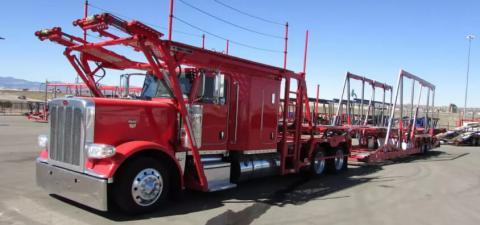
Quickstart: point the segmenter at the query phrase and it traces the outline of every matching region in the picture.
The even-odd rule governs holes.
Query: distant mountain
[[[40,90],[43,86],[44,88],[44,83],[40,82],[28,81],[29,80],[20,79],[12,77],[4,77],[0,76],[0,88],[7,89],[23,89],[36,90]]]

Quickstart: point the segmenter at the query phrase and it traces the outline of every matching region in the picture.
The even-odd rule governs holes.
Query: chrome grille
[[[52,163],[75,170],[79,170],[83,168],[83,151],[85,144],[89,143],[94,140],[85,140],[93,138],[93,123],[91,120],[93,117],[93,107],[89,108],[88,107],[93,105],[90,101],[83,99],[55,99],[49,105],[50,137],[49,154],[49,158]]]

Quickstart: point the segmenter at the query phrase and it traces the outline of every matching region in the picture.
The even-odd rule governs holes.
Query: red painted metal
[[[403,70],[401,70],[399,74],[396,94],[394,103],[393,103],[387,128],[383,130],[385,139],[384,144],[373,151],[363,151],[363,153],[355,155],[357,160],[368,162],[372,162],[386,160],[410,155],[420,153],[424,151],[438,146],[438,141],[434,136],[436,129],[427,122],[422,128],[418,128],[415,122],[418,114],[418,108],[420,104],[420,98],[422,89],[420,89],[419,97],[416,109],[412,119],[405,128],[403,119],[399,119],[398,129],[394,127],[395,107],[400,97],[400,113],[399,118],[403,118],[403,82],[405,78],[415,81],[419,84],[421,88],[426,88],[429,94],[431,90],[434,94],[435,89],[434,85],[414,75]],[[430,106],[428,94],[426,106],[427,106],[426,117],[428,122],[429,113],[428,109]]]
[[[88,9],[89,3],[88,5],[88,0],[85,0],[84,9],[84,18],[85,20],[88,16]],[[87,41],[87,32],[86,29],[83,33],[84,36],[83,37],[84,41]]]
[[[320,89],[320,85],[317,85],[316,92],[316,96],[314,104],[314,117],[316,121],[318,118],[318,105],[319,101]],[[317,124],[317,122],[314,123]]]
[[[303,67],[303,73],[306,73],[307,59],[308,44],[309,36],[309,32],[307,29],[305,39],[304,56]]]
[[[226,53],[228,56],[229,52],[229,40],[227,40],[226,43]]]
[[[173,41],[162,39],[163,34],[138,21],[126,21],[107,13],[74,21],[74,25],[84,30],[98,33],[107,39],[96,42],[88,42],[62,32],[60,28],[35,33],[42,40],[50,40],[66,47],[65,55],[85,84],[95,96],[95,142],[127,147],[122,147],[122,154],[109,159],[89,161],[88,166],[97,173],[112,176],[116,168],[137,149],[143,149],[137,141],[149,142],[143,146],[153,146],[170,156],[175,152],[187,151],[194,161],[190,173],[183,176],[186,187],[206,191],[208,187],[200,156],[200,151],[220,150],[237,151],[276,149],[280,153],[282,174],[295,173],[310,165],[310,158],[317,144],[324,144],[332,147],[345,146],[349,152],[350,140],[345,127],[325,126],[313,127],[304,73],[296,73],[286,69],[288,33],[288,24],[286,24],[284,67],[280,68],[236,57]],[[133,69],[147,71],[158,78],[168,83],[173,93],[172,98],[153,98],[149,101],[99,98],[103,95],[94,74],[101,68],[117,70]],[[225,77],[225,85],[226,98],[224,104],[195,103],[195,94],[184,97],[177,74],[188,69],[197,75],[208,77],[221,72]],[[202,146],[196,146],[187,110],[187,104],[203,104],[204,121]],[[107,48],[106,47],[122,45],[143,54],[143,60],[135,61]],[[285,82],[285,96],[282,103],[280,97],[281,81]],[[181,144],[177,136],[183,129],[187,143]],[[114,35],[108,31],[113,27],[121,32],[123,36]],[[126,118],[136,121],[136,129],[130,128]],[[307,32],[304,55],[305,71],[308,40]],[[283,108],[282,116],[277,115],[281,104]],[[193,84],[192,90],[198,90],[198,82]],[[181,128],[177,122],[179,118],[182,122]],[[138,143],[122,145],[131,142]],[[95,69],[89,66],[96,65]]]
[[[56,98],[56,93],[58,88],[64,88],[67,95],[72,95],[78,97],[87,97],[91,96],[87,93],[84,93],[84,91],[89,90],[87,85],[83,83],[49,83],[48,80],[45,84],[44,99],[42,110],[35,111],[27,114],[26,116],[28,120],[36,122],[48,122],[48,97],[49,87],[53,89],[53,98]],[[107,95],[107,90],[111,93],[110,97],[114,98],[121,97],[117,94],[125,90],[125,87],[122,87],[110,85],[99,85],[98,88],[106,97]],[[138,95],[142,91],[142,87],[129,86],[129,91]]]
[[[286,69],[287,67],[287,62],[288,46],[288,26],[289,28],[288,21],[285,25],[285,29],[284,46],[284,57],[283,68]]]
[[[173,19],[174,15],[173,17],[174,4],[174,0],[170,0],[169,12],[168,31],[168,40],[171,41],[172,41],[172,31]]]

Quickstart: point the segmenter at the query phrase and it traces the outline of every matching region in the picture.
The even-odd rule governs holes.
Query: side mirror
[[[213,98],[214,96],[215,103],[222,105],[225,104],[225,79],[224,74],[218,73],[215,76],[214,85]]]
[[[130,79],[129,75],[125,74],[122,74],[120,77],[120,95],[122,98],[126,98],[130,95],[129,90],[130,83]]]

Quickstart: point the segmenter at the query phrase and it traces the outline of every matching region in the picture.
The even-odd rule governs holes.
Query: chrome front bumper
[[[55,194],[79,203],[101,211],[108,211],[107,200],[107,179],[97,178],[87,175],[57,167],[41,162],[37,160],[36,165],[36,180],[37,184],[51,194]]]

